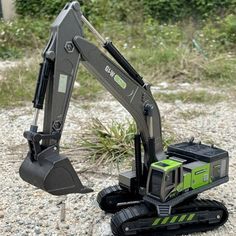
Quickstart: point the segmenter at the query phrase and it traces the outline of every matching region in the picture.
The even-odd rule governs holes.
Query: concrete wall
[[[15,11],[14,0],[0,0],[1,1],[3,16],[4,19],[8,20],[14,18],[15,14]]]

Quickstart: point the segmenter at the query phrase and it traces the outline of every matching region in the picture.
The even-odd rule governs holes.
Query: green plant
[[[218,15],[223,15],[227,12],[232,12],[236,4],[235,0],[170,0],[139,0],[135,1],[129,0],[122,0],[118,1],[114,0],[79,0],[84,14],[97,23],[105,21],[110,21],[113,17],[119,21],[124,21],[132,23],[143,21],[145,15],[146,20],[149,16],[160,21],[172,21],[181,20],[190,17],[195,18],[205,18]],[[43,0],[39,1],[35,0],[27,1],[29,0],[15,0],[16,9],[18,14],[22,16],[43,17],[51,18],[58,14],[59,12],[68,1],[69,0]],[[135,16],[139,15],[139,17]]]
[[[151,15],[152,17],[161,21],[173,21],[180,20],[191,17],[195,19],[199,19],[211,17],[218,15],[223,15],[227,12],[232,10],[236,6],[236,2],[233,0],[176,0],[171,0],[173,1],[165,0],[143,0],[143,4],[147,13]]]
[[[48,0],[40,0],[42,1],[34,0],[29,0],[31,1],[25,0],[15,0],[15,4],[16,8],[18,14],[25,17],[31,16],[32,17],[49,17],[49,18],[59,13],[59,12],[68,1],[69,0],[52,0],[54,1]]]
[[[202,80],[207,80],[213,84],[214,83],[222,86],[222,87],[226,85],[236,85],[236,69],[235,67],[236,59],[231,57],[230,55],[222,55],[220,56],[215,58],[207,62],[204,66],[204,71]]]
[[[38,65],[41,60],[37,56],[36,59],[23,62],[14,67],[5,70],[2,74],[3,79],[0,82],[0,107],[4,107],[16,105],[21,105],[25,102],[32,101],[33,95],[34,95],[35,87],[38,75],[39,67]],[[86,73],[84,69],[80,69],[77,80],[80,84],[80,87],[75,86],[72,96],[75,99],[96,99],[99,93],[102,89],[101,85],[91,76],[87,73]],[[38,51],[37,54],[41,54]]]
[[[82,67],[80,67],[79,70],[77,78],[77,82],[79,86],[75,86],[72,95],[74,99],[88,99],[92,100],[97,99],[98,95],[102,93],[103,89],[103,88],[99,82],[90,74]]]
[[[0,107],[7,107],[11,106],[22,105],[24,102],[32,100],[35,86],[35,84],[37,77],[37,73],[38,67],[36,63],[35,62],[26,63],[22,63],[16,66],[5,71],[4,70],[3,77],[4,79],[0,80]]]
[[[120,162],[134,156],[134,136],[137,132],[136,128],[136,124],[132,121],[127,120],[126,123],[122,123],[113,121],[107,125],[103,124],[99,119],[93,119],[91,123],[87,132],[79,140],[79,144],[83,149],[87,151],[92,160],[98,164],[105,163],[116,162]],[[163,144],[165,148],[174,141],[173,134],[168,131],[165,131],[164,134]]]
[[[109,125],[105,125],[98,119],[93,119],[88,131],[83,138],[79,140],[81,147],[88,151],[91,158],[99,164],[101,163],[118,162],[123,160],[128,157],[132,157],[133,153],[133,138],[136,131],[136,127],[133,122],[127,121],[127,125],[113,121]]]
[[[219,17],[214,21],[208,21],[204,26],[201,31],[197,33],[202,37],[198,37],[199,41],[203,44],[206,45],[210,45],[212,51],[217,52],[229,51],[230,50],[235,49],[236,39],[236,15],[230,14],[223,18]]]
[[[0,41],[1,45],[0,52],[0,57],[5,59],[10,57],[16,58],[20,57],[26,49],[29,50],[38,48],[43,46],[46,42],[47,38],[49,38],[49,28],[50,22],[43,20],[33,20],[29,18],[22,19],[17,19],[13,21],[0,21]]]
[[[94,21],[98,23],[102,21],[109,20],[115,17],[117,20],[135,22],[140,21],[141,17],[136,18],[136,15],[130,13],[138,12],[142,15],[142,7],[141,0],[135,1],[130,1],[122,0],[118,1],[112,0],[86,0],[88,1],[79,0],[83,13],[88,17],[90,17]],[[43,1],[31,0],[30,2],[27,0],[15,0],[16,5],[17,13],[22,16],[43,17],[51,18],[58,14],[68,1],[69,0],[41,0]]]

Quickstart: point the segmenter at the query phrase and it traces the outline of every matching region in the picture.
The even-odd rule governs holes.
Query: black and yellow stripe
[[[190,214],[185,214],[170,216],[157,218],[153,221],[152,226],[164,225],[169,224],[179,223],[186,222],[190,222],[194,220],[196,215],[195,213],[188,213]]]

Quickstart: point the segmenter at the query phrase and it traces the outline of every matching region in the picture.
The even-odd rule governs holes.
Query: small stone
[[[0,213],[0,219],[4,218],[4,214],[1,210]]]
[[[19,223],[19,225],[23,225],[25,223],[21,220],[17,223]]]
[[[68,229],[71,227],[69,225],[65,225],[65,228]]]
[[[5,232],[11,232],[12,227],[10,226],[12,225],[7,225],[5,228]]]
[[[36,235],[37,234],[40,234],[41,233],[40,228],[36,226],[34,231]]]

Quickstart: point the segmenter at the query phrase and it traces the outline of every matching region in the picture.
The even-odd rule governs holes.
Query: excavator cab
[[[150,169],[149,174],[147,185],[147,189],[148,195],[153,197],[163,202],[172,197],[172,196],[177,190],[178,185],[183,182],[182,181],[182,167],[181,163],[173,160],[167,159],[152,164]]]

